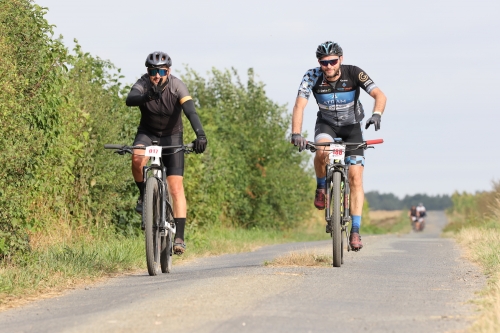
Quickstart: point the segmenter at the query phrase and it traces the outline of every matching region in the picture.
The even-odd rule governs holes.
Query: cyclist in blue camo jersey
[[[367,120],[365,130],[372,124],[377,132],[380,128],[381,116],[384,111],[387,98],[365,71],[355,66],[342,64],[344,60],[342,48],[336,43],[328,41],[317,46],[316,54],[320,67],[313,68],[306,72],[299,87],[298,94],[293,110],[292,123],[292,134],[291,141],[300,151],[304,150],[307,142],[305,138],[301,136],[303,113],[311,93],[315,98],[319,108],[315,129],[315,143],[332,142],[334,138],[341,138],[346,142],[363,142],[361,122],[364,117],[363,107],[359,100],[360,88],[366,91],[375,101],[371,117]],[[352,215],[352,226],[349,239],[350,245],[354,251],[360,250],[363,246],[359,232],[361,224],[361,217],[364,198],[362,179],[364,164],[364,149],[346,152],[346,163],[350,164],[349,171],[349,178],[351,189],[350,211]],[[314,204],[317,209],[325,209],[325,199],[326,177],[325,170],[328,153],[317,149],[314,164],[317,180],[317,186]]]
[[[183,145],[183,125],[181,116],[182,110],[190,122],[197,138],[193,141],[195,153],[203,153],[207,145],[207,139],[193,101],[185,84],[179,79],[171,74],[172,60],[168,54],[160,51],[155,51],[147,56],[145,63],[147,71],[132,87],[126,99],[126,106],[138,106],[141,112],[141,118],[133,145],[151,146],[153,141],[157,141],[160,146]],[[173,200],[174,216],[174,221],[176,225],[176,236],[173,247],[174,253],[181,254],[185,252],[184,234],[187,210],[183,184],[184,162],[184,155],[182,151],[172,154],[175,149],[169,149],[164,152],[170,154],[162,157],[163,162],[167,169],[167,182]],[[149,157],[144,156],[144,150],[135,150],[132,159],[132,173],[140,193],[137,202],[136,211],[142,214],[142,204],[144,192],[143,167],[147,164]]]

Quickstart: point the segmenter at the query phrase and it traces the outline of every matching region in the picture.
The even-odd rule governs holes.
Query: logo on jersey
[[[323,94],[326,93],[330,93],[332,92],[332,88],[330,87],[327,87],[323,88],[319,88],[317,89],[317,93]]]
[[[358,76],[358,77],[361,82],[366,82],[364,81],[368,80],[369,77],[364,72],[360,72]]]

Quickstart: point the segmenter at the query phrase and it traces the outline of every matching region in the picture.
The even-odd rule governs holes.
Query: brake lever
[[[119,150],[115,150],[114,153],[121,155],[125,155],[127,153],[133,154],[132,153],[131,149],[121,149]]]
[[[317,148],[314,146],[310,144],[309,145],[309,141],[308,143],[307,141],[306,148],[304,149],[309,150],[312,152],[316,152]]]

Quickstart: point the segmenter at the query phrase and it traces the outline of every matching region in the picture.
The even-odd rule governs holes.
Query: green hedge
[[[130,156],[119,156],[103,149],[105,143],[132,143],[140,116],[138,109],[125,107],[124,98],[129,91],[120,85],[121,74],[112,64],[82,51],[77,42],[71,53],[62,43],[61,38],[53,38],[52,26],[44,19],[45,10],[29,0],[3,0],[0,4],[0,122],[2,157],[0,196],[0,257],[7,258],[18,251],[29,251],[29,235],[57,232],[77,231],[79,235],[96,233],[103,228],[112,228],[126,235],[139,233],[140,217],[132,211],[137,194],[130,170]],[[267,97],[262,83],[254,81],[253,72],[249,70],[247,83],[243,85],[235,72],[214,70],[205,78],[187,68],[183,77],[191,92],[206,130],[209,143],[206,154],[186,156],[185,186],[188,203],[188,233],[215,225],[240,227],[287,228],[299,223],[309,215],[314,191],[312,171],[307,168],[308,153],[299,154],[286,138],[291,119],[285,108],[274,103]],[[185,120],[185,142],[194,139],[189,123]]]

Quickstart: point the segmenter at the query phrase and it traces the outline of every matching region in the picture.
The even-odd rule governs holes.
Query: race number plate
[[[161,157],[162,155],[162,147],[160,146],[147,146],[145,149],[145,156],[156,157]]]
[[[343,161],[345,157],[345,146],[338,144],[331,144],[330,147],[330,160],[333,162],[332,160],[338,160]]]

